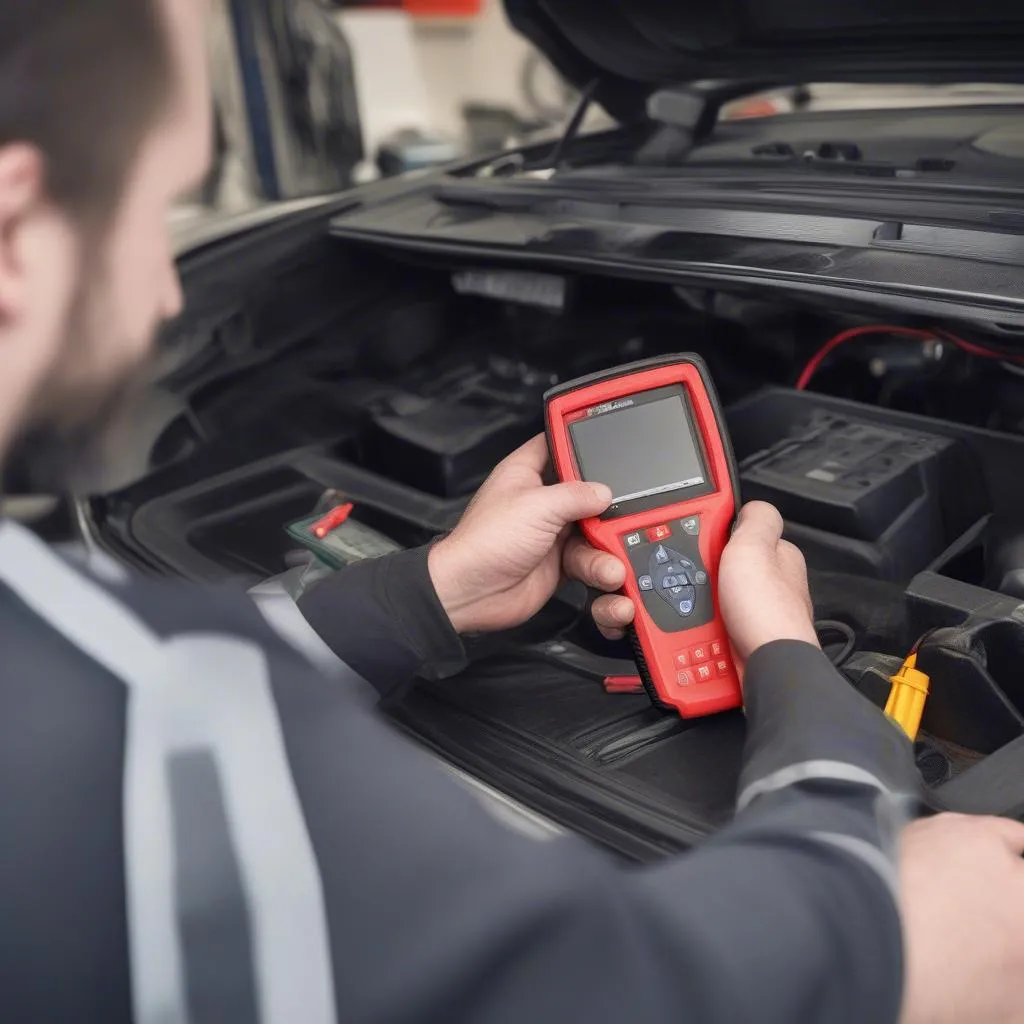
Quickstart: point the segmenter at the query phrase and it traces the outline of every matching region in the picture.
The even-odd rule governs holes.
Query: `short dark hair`
[[[47,187],[50,198],[78,220],[103,220],[114,211],[125,186],[128,171],[149,128],[157,121],[172,94],[172,58],[161,0],[0,0],[0,147],[17,142],[32,143],[44,154]]]

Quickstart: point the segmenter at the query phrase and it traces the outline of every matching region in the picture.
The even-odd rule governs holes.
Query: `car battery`
[[[817,568],[858,572],[893,581],[904,581],[931,564],[957,538],[988,511],[981,475],[962,441],[909,428],[891,426],[818,408],[790,426],[784,437],[748,456],[741,462],[741,484],[744,500],[759,499],[774,503],[787,522],[787,535],[803,549]]]

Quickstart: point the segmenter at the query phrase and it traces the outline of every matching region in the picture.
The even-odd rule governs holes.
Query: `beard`
[[[110,347],[109,331],[116,318],[109,316],[101,281],[88,274],[79,284],[68,310],[62,344],[51,371],[33,397],[12,455],[16,474],[33,493],[58,494],[88,494],[111,489],[125,483],[137,473],[126,472],[126,453],[132,448],[133,430],[152,376],[152,357],[115,361],[105,360],[105,353]],[[120,351],[139,351],[139,346],[123,346]]]

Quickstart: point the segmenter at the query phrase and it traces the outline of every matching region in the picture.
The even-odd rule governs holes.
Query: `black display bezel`
[[[604,520],[616,519],[672,505],[713,494],[717,490],[703,436],[696,423],[691,394],[683,382],[622,395],[620,400],[633,399],[633,407],[675,397],[681,401],[686,421],[700,464],[705,483],[649,495],[612,504],[600,518]],[[581,477],[583,477],[583,463],[572,428],[576,424],[571,422],[568,426],[568,436]],[[602,415],[614,415],[620,409],[610,409]]]

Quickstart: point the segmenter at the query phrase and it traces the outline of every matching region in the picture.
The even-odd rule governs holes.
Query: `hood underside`
[[[1024,62],[1020,58],[1024,34],[1024,6],[1010,0],[931,0],[831,0],[815,3],[804,0],[669,0],[504,0],[508,16],[515,28],[540,48],[563,75],[579,87],[597,80],[596,98],[614,115],[627,121],[643,117],[647,96],[659,87],[711,79],[792,84],[827,81],[943,83],[977,81],[1024,82]]]

